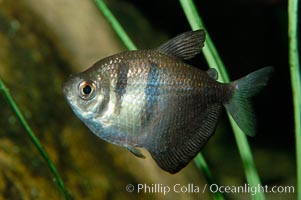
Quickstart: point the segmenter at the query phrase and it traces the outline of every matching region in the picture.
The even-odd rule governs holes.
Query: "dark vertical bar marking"
[[[120,112],[123,99],[124,94],[126,93],[127,81],[127,75],[129,70],[129,66],[127,64],[121,63],[120,63],[118,67],[117,76],[117,81],[115,89],[115,91],[117,95],[117,107],[115,108],[115,112],[119,113]]]
[[[152,116],[154,112],[154,108],[157,103],[158,94],[159,94],[158,88],[159,82],[158,83],[159,77],[159,73],[158,68],[155,64],[151,63],[150,64],[150,68],[148,76],[147,85],[145,89],[145,115],[143,121],[142,119],[142,124],[143,124],[148,121]]]

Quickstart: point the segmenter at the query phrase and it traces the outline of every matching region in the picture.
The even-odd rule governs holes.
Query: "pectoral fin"
[[[141,152],[141,151],[134,147],[130,146],[126,146],[127,149],[136,156],[140,158],[145,158],[145,157]]]

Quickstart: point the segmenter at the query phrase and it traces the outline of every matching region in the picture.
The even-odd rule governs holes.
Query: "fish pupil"
[[[83,88],[83,92],[85,95],[89,95],[91,93],[92,89],[89,85],[87,85]]]
[[[91,81],[84,81],[80,83],[78,87],[79,91],[79,95],[81,99],[85,100],[89,100],[93,98],[95,96],[95,92],[96,84]]]

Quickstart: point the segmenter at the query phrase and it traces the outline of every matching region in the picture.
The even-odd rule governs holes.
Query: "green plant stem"
[[[63,182],[58,173],[54,165],[51,161],[46,151],[43,147],[34,133],[31,129],[19,108],[13,99],[4,83],[0,77],[0,89],[3,93],[7,101],[16,115],[22,125],[26,131],[26,132],[40,153],[47,163],[47,164],[55,179],[56,180],[59,187],[64,196],[67,200],[71,199],[70,195],[65,187]]]
[[[288,5],[288,28],[289,50],[289,56],[290,72],[292,89],[293,99],[294,110],[295,130],[296,149],[297,181],[298,200],[301,200],[301,142],[301,91],[300,68],[299,58],[298,43],[298,0],[289,0]]]
[[[95,0],[96,3],[98,7],[103,14],[104,16],[111,25],[113,29],[119,37],[125,46],[130,50],[135,50],[137,49],[135,45],[131,40],[120,24],[114,16],[110,11],[109,9],[102,0]],[[196,160],[198,160],[197,162],[197,166],[202,169],[206,178],[209,184],[210,183],[216,183],[212,174],[202,154],[201,153],[197,156]],[[214,194],[215,196],[213,197],[217,200],[221,200],[224,199],[221,193],[216,193]]]
[[[190,24],[190,25],[193,30],[204,29],[205,29],[206,33],[206,37],[205,44],[203,48],[203,52],[205,56],[205,58],[209,66],[216,69],[217,70],[219,75],[219,79],[217,80],[224,82],[229,82],[230,80],[225,67],[213,43],[209,34],[206,30],[203,22],[200,16],[199,15],[197,10],[192,0],[180,0],[181,6],[185,13],[187,19]]]
[[[256,186],[260,185],[260,179],[256,169],[255,163],[246,137],[244,133],[240,130],[230,115],[228,114],[236,140],[237,145],[243,164],[247,180],[250,186]],[[207,32],[205,45],[203,51],[205,57],[208,63],[211,68],[215,68],[218,72],[220,76],[219,81],[224,82],[229,82],[230,80],[225,67],[212,41],[208,32]],[[193,30],[201,29],[205,29],[204,24],[192,0],[179,0],[181,5],[190,24]],[[260,192],[255,195],[252,195],[252,199],[256,199],[261,200],[265,199],[264,194]]]
[[[204,174],[209,185],[211,185],[217,183],[210,170],[209,171],[209,166],[208,166],[204,157],[200,152],[195,158],[194,160],[197,167],[197,168],[201,169]],[[214,199],[217,200],[223,200],[225,199],[222,193],[218,192],[217,192],[213,194]]]
[[[135,45],[122,27],[121,25],[103,1],[104,0],[94,0],[99,9],[115,31],[123,43],[129,50],[133,50],[137,49]]]

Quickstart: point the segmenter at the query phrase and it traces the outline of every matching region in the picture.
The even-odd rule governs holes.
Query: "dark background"
[[[236,79],[264,66],[273,66],[275,71],[268,86],[258,95],[254,99],[254,107],[257,115],[258,127],[257,136],[254,138],[250,138],[251,145],[275,148],[287,151],[294,152],[294,132],[293,121],[292,98],[289,74],[288,55],[287,22],[287,2],[279,0],[263,0],[261,1],[241,0],[217,1],[207,0],[195,1],[197,8],[214,43],[225,65],[232,80]],[[158,30],[165,32],[171,37],[191,29],[189,25],[178,1],[169,0],[165,1],[156,0],[150,1],[130,0],[129,2],[139,9],[151,24],[152,28]],[[201,58],[193,59],[191,63],[200,67],[205,70],[207,66],[203,57],[199,56]]]

